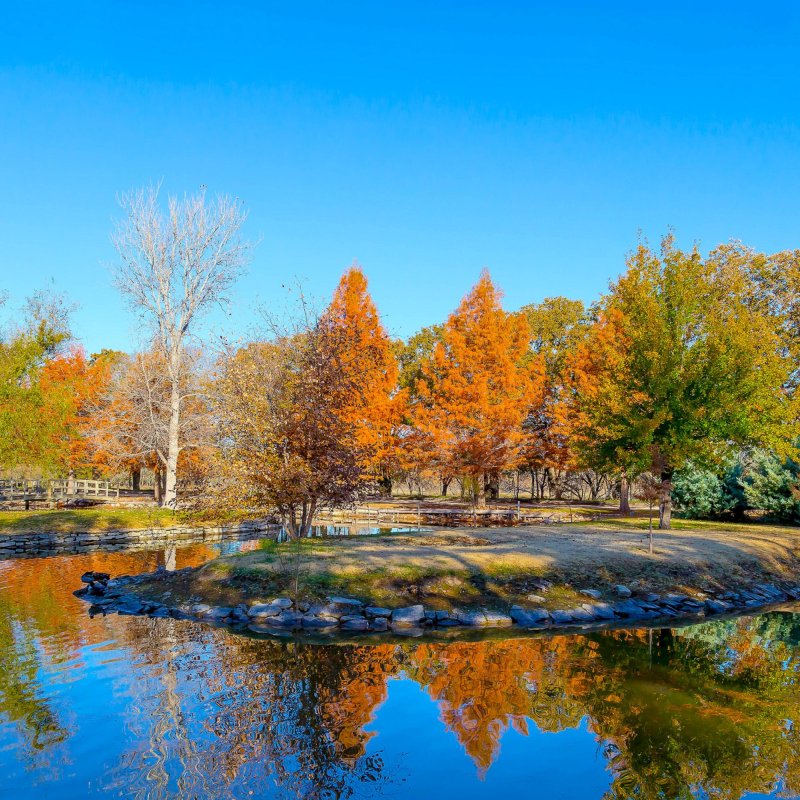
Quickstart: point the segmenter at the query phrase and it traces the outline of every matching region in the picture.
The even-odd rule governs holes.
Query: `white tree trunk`
[[[170,413],[168,431],[168,445],[163,506],[174,509],[177,507],[177,474],[179,450],[180,410],[180,388],[177,376],[173,376],[170,401]]]
[[[140,317],[146,321],[153,335],[153,346],[168,358],[170,398],[169,407],[160,409],[160,420],[168,416],[166,450],[166,467],[163,505],[175,509],[177,504],[177,468],[180,449],[191,444],[182,440],[185,431],[181,431],[181,392],[185,390],[186,362],[185,344],[197,319],[215,305],[226,302],[228,291],[248,260],[250,245],[240,239],[240,230],[247,216],[238,201],[222,196],[207,205],[204,190],[183,199],[168,197],[166,215],[159,202],[158,186],[124,195],[120,202],[126,216],[117,226],[112,239],[122,261],[116,268],[115,282]]]

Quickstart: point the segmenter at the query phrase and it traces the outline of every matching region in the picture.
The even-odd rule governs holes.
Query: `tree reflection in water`
[[[153,714],[150,729],[152,753],[162,752],[160,783],[167,797],[167,759],[179,759],[183,796],[217,796],[229,785],[272,780],[290,796],[347,797],[362,781],[393,780],[368,746],[371,734],[365,731],[387,694],[388,678],[403,676],[420,684],[438,704],[442,721],[484,775],[500,756],[502,736],[510,728],[527,735],[531,726],[550,733],[576,727],[586,717],[606,754],[613,780],[608,798],[681,798],[703,791],[724,798],[737,798],[746,792],[770,792],[780,785],[789,797],[800,791],[800,743],[793,721],[798,709],[798,616],[775,614],[767,617],[706,625],[684,631],[618,632],[586,637],[563,637],[479,642],[321,646],[291,642],[260,641],[207,631],[203,656],[184,645],[181,656],[159,675],[162,685]],[[130,626],[131,646],[155,664],[164,657],[164,626],[151,624],[146,631]],[[156,778],[151,760],[144,759],[134,784],[142,787],[142,796],[154,797],[152,783]],[[189,684],[176,691],[174,672],[190,675]],[[171,750],[153,742],[170,736]],[[200,702],[182,709],[189,696]],[[189,712],[188,728],[181,727]]]
[[[43,560],[44,566],[6,561],[0,575],[0,754],[11,747],[44,784],[51,764],[80,759],[81,745],[93,736],[93,717],[76,715],[57,688],[67,680],[106,681],[94,665],[98,651],[106,657],[115,696],[122,698],[106,763],[98,763],[91,780],[99,791],[143,798],[257,796],[328,798],[392,793],[404,776],[389,765],[376,714],[390,692],[390,679],[413,681],[436,703],[445,731],[419,731],[420,737],[454,736],[474,764],[476,778],[489,775],[499,759],[506,731],[539,735],[579,728],[585,719],[610,770],[607,798],[685,798],[701,795],[736,799],[749,792],[800,794],[800,742],[795,721],[799,707],[800,615],[782,613],[706,624],[675,631],[627,631],[581,636],[446,643],[417,642],[314,645],[290,640],[256,640],[183,622],[114,616],[89,620],[82,606],[59,585],[75,586],[86,562]],[[569,766],[567,752],[553,770]]]

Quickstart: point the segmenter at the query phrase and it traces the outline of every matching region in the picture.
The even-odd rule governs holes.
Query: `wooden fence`
[[[572,521],[573,517],[582,518],[586,515],[577,511],[574,513],[549,513],[545,510],[523,510],[519,507],[504,509],[474,509],[467,508],[445,509],[426,508],[421,505],[416,508],[402,508],[388,509],[363,506],[354,509],[327,511],[320,512],[320,517],[352,524],[373,524],[379,527],[386,525],[464,525],[485,526],[495,524],[513,525],[530,523],[545,524]]]
[[[112,485],[107,481],[68,478],[60,480],[0,480],[0,499],[6,500],[39,501],[48,501],[52,502],[85,498],[90,499],[110,499],[119,497],[119,488]]]

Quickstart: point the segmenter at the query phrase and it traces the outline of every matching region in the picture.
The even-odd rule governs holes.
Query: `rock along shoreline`
[[[319,602],[294,601],[287,597],[277,597],[261,602],[230,607],[196,603],[171,607],[165,604],[142,598],[128,591],[142,582],[163,579],[176,574],[162,569],[155,572],[112,578],[108,573],[88,572],[81,577],[83,586],[73,594],[90,603],[90,615],[116,613],[128,615],[191,620],[259,635],[283,636],[295,634],[367,634],[392,633],[405,636],[420,636],[427,633],[507,628],[531,631],[572,631],[590,628],[691,623],[702,619],[752,612],[800,600],[800,585],[760,583],[746,589],[699,592],[695,595],[671,593],[661,595],[653,593],[635,594],[623,585],[613,587],[614,601],[602,602],[600,590],[590,589],[581,590],[587,601],[573,608],[553,610],[512,606],[508,613],[482,608],[468,608],[450,611],[427,609],[421,604],[392,609],[367,604],[357,599],[333,596]]]

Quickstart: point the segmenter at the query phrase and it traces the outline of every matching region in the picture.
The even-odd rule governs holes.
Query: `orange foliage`
[[[73,346],[64,353],[44,364],[39,380],[44,406],[43,413],[53,425],[52,439],[56,464],[64,471],[94,466],[91,446],[87,434],[92,423],[91,414],[99,399],[106,390],[111,377],[112,359],[103,354],[88,360],[82,346]]]
[[[399,369],[390,338],[382,324],[376,307],[368,291],[368,282],[361,268],[354,264],[341,278],[324,319],[331,322],[338,334],[337,340],[342,354],[341,369],[347,372],[346,382],[359,387],[359,391],[351,393],[351,401],[344,408],[345,421],[354,425],[357,446],[369,455],[368,468],[375,477],[386,477],[392,470],[396,457],[398,431],[405,402],[405,393],[397,390]]]
[[[505,313],[500,304],[501,294],[494,286],[488,273],[484,271],[478,282],[445,324],[442,339],[422,369],[423,377],[418,384],[418,400],[414,409],[415,424],[425,441],[433,467],[472,477],[477,480],[480,497],[484,475],[514,468],[522,461],[526,441],[523,424],[533,409],[539,407],[544,400],[545,374],[542,358],[529,358],[529,330],[527,320],[520,315]]]
[[[549,639],[419,645],[413,653],[411,674],[439,704],[442,721],[455,735],[483,776],[499,755],[502,736],[509,728],[527,736],[529,718],[544,730],[559,730],[568,725],[576,725],[584,712],[577,699],[586,692],[587,661],[580,660],[573,671],[564,668],[576,655],[574,641],[565,636]],[[550,708],[539,708],[539,693],[547,695],[551,700],[558,697],[559,719],[549,717]],[[590,663],[595,654],[587,652]]]
[[[630,429],[629,412],[632,405],[642,402],[643,397],[620,390],[619,374],[625,370],[627,342],[624,317],[617,309],[609,309],[595,322],[568,362],[568,400],[564,408],[572,442],[587,466],[602,470],[622,468],[643,468],[647,465],[634,463],[637,447],[632,444],[635,435]]]

